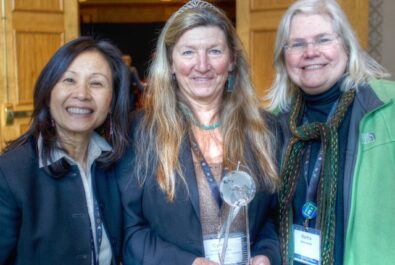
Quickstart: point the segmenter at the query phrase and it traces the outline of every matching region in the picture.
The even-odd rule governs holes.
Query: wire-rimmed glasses
[[[310,44],[316,49],[320,51],[323,51],[332,47],[333,43],[340,37],[336,34],[322,34],[324,35],[319,35],[315,37],[312,41],[308,41],[305,39],[294,39],[289,42],[285,45],[284,44],[284,49],[288,52],[294,54],[301,54],[305,52]]]

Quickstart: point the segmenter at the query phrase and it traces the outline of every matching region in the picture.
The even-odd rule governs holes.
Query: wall
[[[395,23],[395,0],[384,0],[382,8],[383,16],[383,28],[382,40],[383,38],[382,47],[382,60],[381,62],[383,66],[387,68],[387,69],[392,75],[390,79],[395,80],[395,31],[394,27]]]

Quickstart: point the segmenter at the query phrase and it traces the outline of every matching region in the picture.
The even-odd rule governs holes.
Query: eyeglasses
[[[314,48],[320,50],[318,51],[322,51],[332,47],[332,44],[340,37],[336,34],[329,35],[327,34],[325,35],[320,35],[314,38],[315,39],[311,41],[307,41],[304,39],[299,39],[293,40],[284,46],[284,49],[293,54],[300,54],[304,53],[307,49],[309,44],[313,45]]]

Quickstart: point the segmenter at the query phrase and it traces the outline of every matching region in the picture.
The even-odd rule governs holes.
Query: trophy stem
[[[246,220],[246,234],[247,252],[247,265],[251,265],[251,258],[250,241],[249,225],[248,210],[248,205],[247,203],[244,207]]]
[[[230,226],[238,212],[240,208],[241,207],[235,207],[231,206],[229,210],[228,217],[225,222],[225,228],[224,239],[221,252],[220,259],[220,265],[226,264],[225,263],[225,256],[228,243]],[[222,232],[220,236],[221,238],[222,236]]]

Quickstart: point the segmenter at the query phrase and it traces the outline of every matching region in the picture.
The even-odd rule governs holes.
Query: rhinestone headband
[[[178,9],[174,15],[174,17],[177,16],[185,11],[189,9],[197,8],[204,9],[210,9],[219,10],[214,5],[208,2],[201,0],[191,0],[189,1],[179,9]]]

